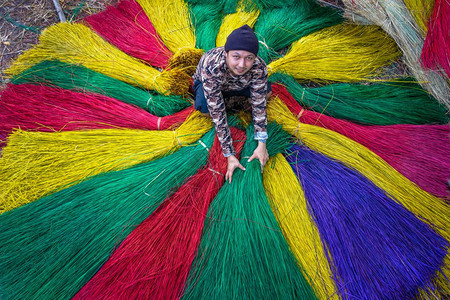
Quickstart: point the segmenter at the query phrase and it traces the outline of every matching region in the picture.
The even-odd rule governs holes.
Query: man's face
[[[226,63],[232,74],[235,76],[243,75],[252,67],[256,57],[253,53],[243,50],[231,50],[226,53]]]

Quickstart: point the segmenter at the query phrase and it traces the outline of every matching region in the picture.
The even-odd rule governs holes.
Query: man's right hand
[[[233,173],[236,168],[240,168],[241,170],[245,171],[245,169],[240,163],[236,156],[232,155],[228,157],[227,158],[228,164],[225,180],[229,180],[229,183],[231,183]]]

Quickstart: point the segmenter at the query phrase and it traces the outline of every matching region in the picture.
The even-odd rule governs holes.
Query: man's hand
[[[225,180],[229,180],[229,183],[231,183],[233,173],[236,168],[240,168],[241,170],[245,171],[245,169],[240,163],[236,156],[232,155],[228,157],[227,158],[228,164]]]
[[[256,158],[260,161],[261,165],[261,172],[263,172],[263,168],[269,159],[269,157],[268,152],[266,148],[266,144],[262,142],[258,142],[258,146],[257,147],[254,151],[252,156],[249,158],[248,162],[249,162]]]

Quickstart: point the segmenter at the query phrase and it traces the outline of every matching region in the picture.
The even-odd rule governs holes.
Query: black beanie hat
[[[253,31],[247,24],[241,27],[236,29],[229,35],[225,44],[225,51],[234,50],[244,50],[253,53],[257,56],[259,45],[258,39]]]

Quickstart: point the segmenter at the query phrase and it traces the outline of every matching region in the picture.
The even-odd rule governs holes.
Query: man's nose
[[[244,67],[245,65],[244,61],[245,60],[241,59],[239,61],[239,65],[238,63],[239,67]]]

